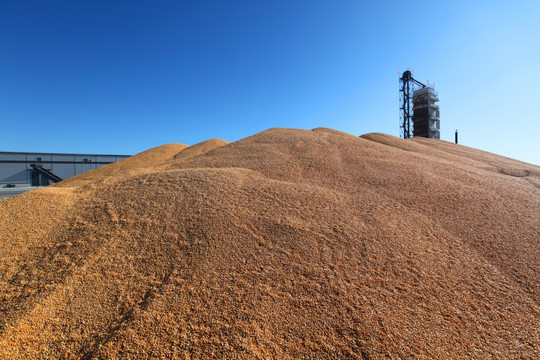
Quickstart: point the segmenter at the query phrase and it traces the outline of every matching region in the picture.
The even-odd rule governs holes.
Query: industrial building
[[[104,155],[82,154],[47,153],[5,152],[0,152],[0,186],[42,186],[68,178],[79,174],[129,157],[128,155]]]

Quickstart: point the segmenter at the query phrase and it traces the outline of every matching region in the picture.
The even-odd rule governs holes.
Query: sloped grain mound
[[[451,153],[442,142],[413,143],[417,152],[328,129],[302,130],[272,129],[195,156],[178,157],[143,173],[108,177],[119,181],[96,181],[84,191],[75,191],[78,200],[68,205],[71,214],[44,231],[41,243],[3,257],[0,296],[0,358],[276,358],[537,358],[540,354],[540,191],[536,186],[538,167],[488,154],[467,156],[466,147],[444,159],[423,150],[431,147],[439,153]],[[1,213],[9,218],[14,205],[26,206],[25,198],[15,197],[9,204],[0,200]],[[515,176],[500,172],[492,164],[502,163],[526,176]],[[24,243],[24,234],[18,234],[18,243]]]
[[[229,144],[229,142],[225,140],[219,139],[211,139],[188,147],[176,154],[172,159],[168,160],[168,162],[174,162],[181,159],[184,159],[200,155],[208,152],[219,147]]]
[[[104,176],[96,179],[90,182],[83,183],[80,189],[83,192],[92,192],[99,188],[121,182],[136,175],[140,175],[163,170],[169,165],[174,163],[181,159],[186,159],[204,154],[214,149],[228,144],[230,142],[220,139],[211,139],[182,149],[172,157],[168,157],[165,161],[159,161],[159,159],[155,159],[155,162],[149,161],[144,161],[145,167],[127,167],[121,171],[116,172],[113,176]],[[152,152],[153,149],[147,150]]]
[[[17,258],[32,246],[42,245],[42,237],[51,232],[63,218],[69,215],[69,211],[75,203],[76,197],[71,189],[64,189],[47,187],[24,193],[16,197],[2,200],[0,208],[0,233],[2,237],[0,244],[0,257],[1,267],[4,271],[13,265],[12,260]],[[9,277],[9,272],[1,273],[0,280]]]
[[[130,157],[114,163],[109,164],[99,168],[91,170],[65,180],[54,186],[63,187],[71,187],[84,185],[96,180],[128,170],[146,168],[153,166],[172,157],[188,147],[187,145],[174,143],[160,146],[150,149]]]

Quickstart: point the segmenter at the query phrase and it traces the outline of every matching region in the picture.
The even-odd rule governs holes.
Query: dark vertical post
[[[411,130],[410,121],[411,117],[410,110],[410,81],[412,77],[411,72],[408,70],[403,73],[401,78],[399,79],[400,83],[400,121],[401,119],[400,127],[403,133],[403,138],[406,139],[411,137]]]
[[[411,136],[410,121],[411,116],[410,113],[410,83],[407,79],[406,83],[405,95],[405,99],[406,113],[405,111],[406,117],[406,134],[405,138],[410,138]]]
[[[455,144],[458,144],[458,130],[455,130]]]

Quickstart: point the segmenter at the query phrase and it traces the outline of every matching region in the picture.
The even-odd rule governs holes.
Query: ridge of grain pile
[[[174,162],[178,160],[196,156],[203,154],[215,149],[226,145],[230,143],[227,140],[217,139],[212,139],[204,141],[188,147],[184,149],[175,155],[170,159],[166,162]]]
[[[61,187],[68,187],[84,185],[96,180],[124,171],[151,167],[172,157],[188,147],[187,145],[175,143],[171,143],[152,148],[119,161],[88,171],[67,179],[54,186]]]
[[[70,214],[44,235],[41,243],[2,256],[0,272],[0,358],[266,358],[285,359],[310,358],[538,358],[540,354],[540,167],[440,141],[415,141],[372,135],[361,138],[330,129],[311,130],[271,129],[198,155],[182,157],[115,182],[96,182],[91,193],[83,193],[70,208]],[[12,208],[20,197],[8,202]],[[11,218],[11,211],[0,212]]]

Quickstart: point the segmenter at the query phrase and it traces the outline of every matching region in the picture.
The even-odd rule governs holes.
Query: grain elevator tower
[[[399,80],[400,84],[400,125],[402,137],[406,139],[415,136],[440,139],[440,131],[439,106],[434,103],[439,102],[438,95],[430,84],[426,85],[413,78],[411,70],[407,69]]]

